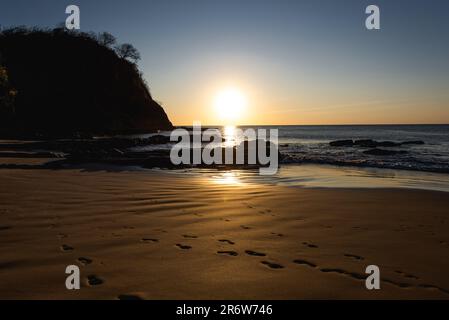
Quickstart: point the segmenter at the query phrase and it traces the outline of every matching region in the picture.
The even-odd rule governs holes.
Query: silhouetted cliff
[[[121,54],[119,46],[116,50],[104,44],[91,34],[69,32],[62,29],[46,30],[31,30],[20,28],[0,32],[0,68],[3,74],[3,96],[6,92],[14,94],[13,107],[10,97],[3,97],[3,102],[8,98],[8,104],[4,103],[0,104],[0,136],[38,136],[63,137],[78,134],[115,134],[138,133],[171,129],[172,125],[162,107],[153,100],[145,83],[135,64],[129,61]]]

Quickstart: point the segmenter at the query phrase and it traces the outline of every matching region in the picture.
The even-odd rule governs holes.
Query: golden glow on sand
[[[244,183],[239,179],[239,174],[235,172],[231,171],[227,171],[219,174],[212,177],[212,181],[216,183],[216,184],[232,186],[240,186]]]

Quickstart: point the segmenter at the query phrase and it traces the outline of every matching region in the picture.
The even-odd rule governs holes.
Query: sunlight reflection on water
[[[224,171],[203,169],[193,169],[188,171],[194,174],[198,174],[204,178],[209,183],[230,186],[249,186],[255,184],[271,184],[285,186],[295,186],[307,188],[405,188],[431,190],[444,191],[449,192],[449,175],[445,174],[431,173],[400,170],[369,168],[345,167],[341,167],[326,165],[282,165],[277,175],[270,176],[260,176],[257,170],[228,170]]]
[[[238,172],[234,171],[227,171],[218,174],[211,177],[213,182],[217,184],[238,186],[243,184],[243,181],[240,180],[240,176]]]
[[[223,129],[223,136],[225,140],[224,145],[224,147],[232,147],[236,145],[237,145],[238,141],[237,132],[237,128],[234,126],[225,126]]]

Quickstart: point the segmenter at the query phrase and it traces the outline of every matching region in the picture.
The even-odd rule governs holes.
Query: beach
[[[412,301],[449,300],[449,59],[449,1],[345,1],[344,6],[334,0],[226,1],[81,1],[67,6],[58,1],[0,1],[0,300],[146,300],[147,313],[183,316],[246,315],[279,316],[283,313],[303,315],[303,300],[385,300]],[[315,314],[327,309],[334,317],[338,307],[322,308],[312,305]],[[344,306],[344,314],[364,315]],[[401,311],[414,309],[400,305]]]
[[[449,193],[445,192],[394,188],[359,189],[341,188],[306,188],[241,181],[233,176],[220,173],[215,177],[162,170],[140,170],[97,168],[86,169],[4,169],[0,170],[0,299],[303,299],[449,299],[449,293]],[[381,290],[367,290],[365,286],[365,268],[370,265],[378,265],[381,273]],[[66,268],[70,265],[78,265],[81,271],[81,290],[70,291],[65,288]]]

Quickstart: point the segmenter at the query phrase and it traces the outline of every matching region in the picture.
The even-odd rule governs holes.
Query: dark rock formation
[[[423,141],[417,140],[419,141],[406,141],[401,143],[401,145],[423,145],[426,143]]]
[[[398,143],[390,141],[383,141],[379,142],[371,139],[368,139],[364,140],[358,140],[354,142],[354,145],[366,148],[386,147],[396,147],[401,145],[401,143]]]
[[[377,142],[377,147],[397,147],[402,145],[404,143],[398,143],[390,141],[384,141],[380,142]]]
[[[404,145],[410,145],[414,144],[418,145],[422,145],[425,143],[422,141],[408,141],[402,142],[384,141],[380,141],[380,142],[370,139],[366,139],[362,140],[358,140],[354,141],[350,140],[339,140],[330,142],[330,146],[337,147],[345,147],[350,146],[366,148],[389,147],[398,147]]]
[[[407,152],[408,151],[398,150],[389,150],[374,148],[376,149],[372,149],[365,151],[364,150],[364,154],[370,155],[383,156],[389,156],[401,154],[406,154]]]
[[[46,31],[17,28],[12,30],[5,30],[0,33],[0,63],[8,72],[9,83],[16,91],[14,112],[0,117],[0,136],[17,137],[39,137],[46,138],[84,136],[95,134],[122,134],[145,133],[172,129],[172,125],[162,107],[153,100],[145,83],[136,65],[118,56],[114,50],[101,44],[90,34],[68,32],[61,29]]]
[[[356,140],[354,143],[355,146],[366,147],[371,148],[375,148],[377,146],[377,142],[371,139],[368,139],[364,140]]]
[[[334,141],[330,142],[330,146],[337,147],[352,146],[354,145],[354,141],[352,140],[336,140],[338,141]]]

